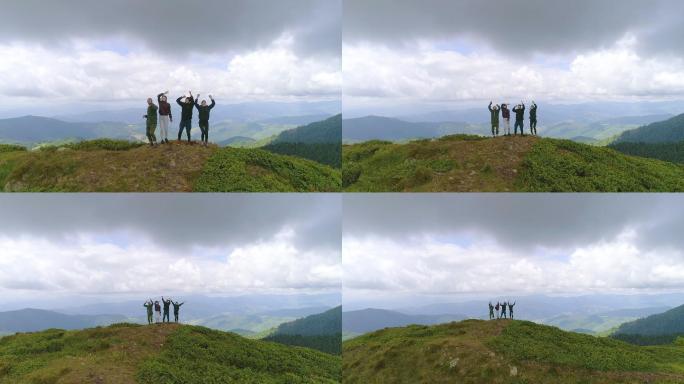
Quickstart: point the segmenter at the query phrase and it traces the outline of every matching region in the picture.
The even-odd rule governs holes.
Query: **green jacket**
[[[147,111],[147,115],[145,116],[147,120],[147,125],[150,126],[156,126],[157,124],[157,113],[158,107],[153,104],[148,106]]]
[[[147,310],[148,315],[152,315],[153,313],[153,304],[149,303],[142,304]]]
[[[499,116],[500,108],[498,109],[494,109],[493,110],[492,105],[491,102],[488,108],[491,114],[491,123],[494,124],[498,124],[499,122]]]

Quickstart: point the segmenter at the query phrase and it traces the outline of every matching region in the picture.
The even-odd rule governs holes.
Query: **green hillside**
[[[308,159],[337,168],[341,168],[342,117],[340,114],[323,121],[316,122],[280,133],[272,142],[262,148],[274,153],[296,156]]]
[[[344,191],[353,192],[434,192],[441,191],[464,192],[503,192],[510,191],[533,192],[659,192],[684,191],[684,167],[678,165],[657,160],[628,156],[608,148],[596,147],[571,141],[527,136],[488,138],[476,136],[456,135],[432,140],[419,140],[403,144],[375,141],[343,146],[343,161],[342,178]]]
[[[648,335],[668,335],[679,334],[684,335],[684,305],[662,313],[653,315],[643,318],[622,324],[614,333],[619,334]]]
[[[627,131],[621,134],[616,140],[616,142],[641,142],[646,143],[679,142],[684,141],[684,114],[682,114],[663,121],[652,123],[636,129]]]
[[[681,164],[684,163],[684,141],[679,142],[657,143],[642,143],[624,142],[612,143],[607,147],[628,155],[650,158]]]
[[[178,192],[201,191],[209,192],[238,191],[290,191],[294,192],[327,191],[339,191],[341,182],[339,171],[309,160],[280,155],[257,149],[220,148],[213,146],[206,148],[199,145],[176,142],[151,148],[138,143],[110,140],[96,140],[43,148],[32,151],[0,151],[0,191],[127,192]]]
[[[265,339],[288,345],[302,346],[319,350],[323,352],[339,355],[341,354],[342,324],[342,308],[339,306],[322,313],[309,316],[279,325],[275,331]]]
[[[357,337],[343,342],[343,383],[351,383],[589,383],[680,383],[684,378],[684,346],[641,347],[608,338],[603,338],[563,331],[557,328],[521,321],[504,320],[498,321],[469,320],[433,326],[410,326],[402,328],[390,328]]]
[[[207,328],[173,324],[146,326],[127,324],[119,324],[104,328],[97,328],[77,331],[49,330],[43,332],[10,336],[0,339],[0,383],[24,384],[47,383],[55,384],[84,383],[163,383],[168,384],[245,383],[336,383],[340,381],[340,359],[311,349],[283,346],[275,343],[246,339],[235,334],[211,330]]]

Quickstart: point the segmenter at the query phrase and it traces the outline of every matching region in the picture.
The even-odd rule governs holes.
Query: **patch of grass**
[[[134,383],[268,383],[339,383],[341,374],[341,358],[306,348],[285,346],[276,343],[246,339],[235,334],[211,330],[207,328],[172,324],[146,326],[131,324],[118,324],[113,326],[74,331],[67,331],[55,329],[34,333],[18,334],[0,338],[0,384],[65,383],[69,384],[92,383],[125,384]]]
[[[418,140],[403,144],[375,141],[343,146],[343,166],[344,190],[350,192],[426,192],[449,191],[510,191],[514,189],[514,182],[524,155],[537,139],[530,137],[511,137],[491,139],[470,135],[452,135],[433,140]]]
[[[244,191],[261,192],[332,192],[341,190],[341,175],[339,171],[332,168],[309,160],[274,154],[264,150],[257,149],[223,148],[215,152],[208,160],[194,187],[196,192],[240,192]]]
[[[0,144],[0,153],[17,152],[27,151],[27,148],[23,146],[19,145],[9,144]]]
[[[608,148],[594,147],[566,140],[544,139],[536,143],[525,157],[522,171],[516,185],[519,190],[530,192],[667,192],[684,191],[684,167],[674,164],[656,160],[626,156]]]
[[[524,321],[515,321],[505,328],[501,334],[489,342],[489,346],[497,352],[502,353],[516,361],[531,361],[564,366],[570,366],[603,371],[655,371],[658,367],[657,360],[655,356],[650,350],[609,338],[601,338],[583,334],[563,331],[557,328]]]
[[[552,383],[556,384],[575,383],[676,383],[684,381],[684,348],[675,346],[665,347],[639,347],[617,341],[562,331],[556,328],[525,322],[506,320],[487,321],[468,320],[433,326],[413,326],[386,329],[359,336],[343,342],[343,382],[348,384],[375,383],[472,383],[476,384],[503,383]]]
[[[143,362],[136,376],[138,382],[154,384],[162,382],[167,384],[242,383],[266,384],[273,383],[338,383],[341,379],[340,358],[306,348],[290,347],[270,342],[249,340],[234,334],[216,331],[201,327],[183,327],[168,338],[165,346],[160,354]]]

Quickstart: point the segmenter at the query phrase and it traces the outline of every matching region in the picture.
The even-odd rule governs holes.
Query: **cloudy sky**
[[[210,0],[196,1],[174,0],[110,0],[105,2],[86,0],[61,0],[57,1],[23,0],[3,3],[0,22],[0,96],[4,98],[3,108],[16,107],[29,103],[38,105],[64,103],[98,102],[107,107],[124,102],[137,101],[167,90],[178,96],[190,89],[231,101],[278,101],[339,99],[341,90],[341,0]]]
[[[400,195],[344,195],[343,243],[344,303],[377,297],[379,307],[400,296],[430,296],[471,297],[507,294],[618,294],[684,292],[684,195],[629,195],[535,194],[506,195],[404,194]]]
[[[0,250],[0,300],[11,301],[82,295],[116,297],[165,293],[194,294],[339,293],[341,281],[341,202],[339,196],[294,194],[264,195],[245,194],[203,195],[72,194],[68,195],[20,195],[0,197]]]
[[[417,103],[458,105],[500,99],[516,102],[521,99],[548,102],[576,102],[596,100],[654,100],[675,99],[684,97],[683,22],[684,2],[677,0],[626,0],[618,2],[610,0],[490,0],[427,0],[423,1],[403,0],[344,0],[343,40],[344,110],[366,106],[413,105]]]

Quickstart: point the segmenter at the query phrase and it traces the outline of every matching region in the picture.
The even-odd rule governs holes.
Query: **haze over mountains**
[[[248,335],[266,331],[286,322],[325,312],[339,303],[339,294],[318,294],[316,295],[253,295],[230,297],[209,297],[203,296],[171,297],[175,300],[186,302],[181,308],[180,316],[181,322]],[[137,301],[105,302],[65,308],[48,309],[23,309],[0,312],[0,333],[5,334],[17,332],[33,332],[51,328],[70,329],[80,329],[122,322],[146,323],[146,314],[141,302],[147,299],[142,299]],[[161,299],[154,296],[155,301]]]
[[[145,106],[138,108],[129,108],[114,110],[94,111],[72,114],[42,114],[38,111],[31,111],[30,115],[14,114],[0,120],[0,143],[14,143],[30,146],[42,143],[60,141],[76,141],[100,138],[139,140],[145,140],[144,121]],[[222,104],[218,101],[217,105],[211,112],[210,140],[227,144],[262,140],[273,137],[286,130],[326,119],[338,113],[341,109],[339,101],[303,102],[268,102],[233,104]],[[172,101],[172,113],[176,117],[169,128],[169,138],[175,138],[181,109]],[[196,110],[193,117],[193,135],[198,136],[197,120],[198,115]]]
[[[548,137],[570,139],[591,144],[614,139],[624,132],[645,125],[666,120],[684,111],[684,102],[675,101],[671,102],[655,102],[633,103],[603,102],[576,104],[553,104],[539,103],[538,130],[540,135]],[[423,138],[431,138],[458,133],[491,136],[490,116],[485,103],[482,107],[414,113],[408,114],[397,111],[387,113],[385,117],[375,116],[373,111],[366,114],[345,110],[343,137],[344,142],[357,142],[375,139],[395,141]],[[528,130],[529,116],[526,110],[525,125]]]
[[[514,315],[516,319],[533,321],[538,323],[556,326],[567,331],[595,334],[603,334],[625,323],[649,316],[663,313],[684,302],[684,294],[664,294],[662,295],[593,295],[560,297],[538,295],[530,296],[520,296],[515,298],[497,297],[490,299],[495,305],[497,301],[516,301]],[[488,319],[488,299],[476,300],[431,303],[417,306],[398,303],[394,303],[392,309],[367,308],[358,310],[364,303],[344,304],[351,309],[343,311],[343,331],[348,334],[357,335],[388,327],[400,327],[412,324],[430,325],[466,319]]]

